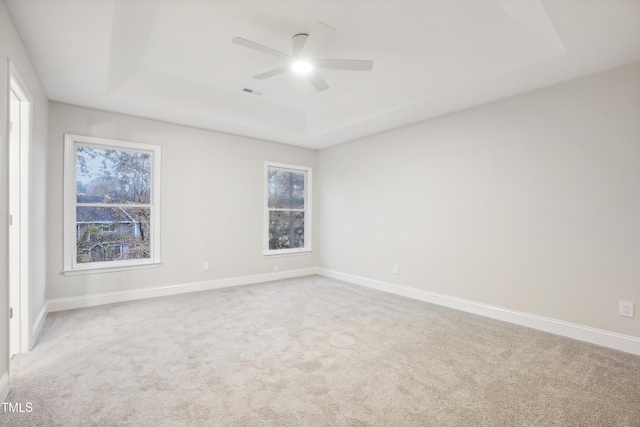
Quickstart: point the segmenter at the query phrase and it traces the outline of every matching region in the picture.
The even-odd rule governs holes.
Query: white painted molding
[[[5,372],[0,379],[0,402],[4,402],[6,399],[8,395],[9,391],[9,376],[8,372]]]
[[[33,325],[32,332],[31,340],[29,344],[29,350],[30,352],[37,341],[47,316],[49,312],[49,303],[50,302],[46,301]]]
[[[319,268],[312,268],[292,270],[222,279],[151,288],[147,288],[66,298],[47,300],[47,312],[53,312],[94,306],[112,303],[130,301],[148,298],[172,295],[238,286],[296,277],[318,274]]]
[[[322,268],[318,268],[318,274],[328,277],[394,294],[403,296],[495,319],[591,343],[638,355],[640,355],[640,338],[621,334],[545,317],[489,305],[410,287],[339,272]]]

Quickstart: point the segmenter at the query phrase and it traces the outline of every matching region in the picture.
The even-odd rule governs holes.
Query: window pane
[[[269,249],[274,250],[283,249],[304,248],[304,212],[271,211],[269,214]]]
[[[76,207],[76,228],[77,250],[76,259],[78,263],[115,261],[133,259],[150,259],[150,236],[149,232],[150,214],[150,208],[98,207]]]
[[[146,204],[150,203],[151,185],[151,154],[130,151],[110,150],[83,146],[76,146],[76,155],[77,203],[135,203]]]
[[[305,173],[301,172],[271,168],[268,169],[268,208],[304,209],[305,195]]]

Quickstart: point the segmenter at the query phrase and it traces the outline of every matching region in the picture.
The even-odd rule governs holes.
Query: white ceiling
[[[272,141],[318,149],[536,89],[640,60],[640,0],[265,0],[4,0],[17,26],[50,100],[151,118]],[[250,77],[283,65],[282,60],[230,42],[236,35],[289,54],[293,34],[309,32],[318,20],[334,28],[317,54],[326,58],[374,60],[372,72],[321,70],[331,89],[317,93],[306,80],[287,73],[262,81]],[[263,95],[248,94],[241,89],[250,88]]]

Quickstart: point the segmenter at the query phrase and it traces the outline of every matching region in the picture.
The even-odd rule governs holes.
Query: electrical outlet
[[[279,266],[277,265],[275,265],[273,270],[274,272],[274,273],[279,271]]]
[[[619,312],[620,316],[628,317],[633,318],[634,316],[634,306],[633,302],[621,301],[619,303]]]
[[[400,274],[399,273],[399,265],[393,265],[393,273],[396,275]]]
[[[203,263],[203,270],[206,271],[210,269],[210,263],[206,261],[204,262]]]

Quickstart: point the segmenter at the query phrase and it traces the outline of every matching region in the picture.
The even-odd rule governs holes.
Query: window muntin
[[[266,176],[266,218],[265,255],[280,254],[311,251],[311,212],[310,208],[311,200],[311,168],[268,162],[265,164]]]
[[[65,253],[65,271],[134,266],[159,263],[159,207],[160,146],[66,134],[65,139]]]

